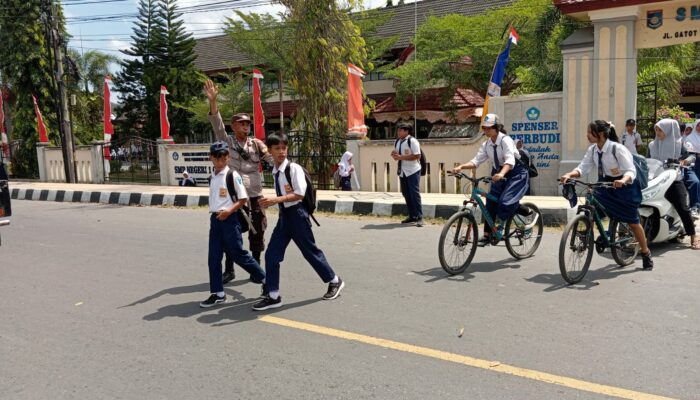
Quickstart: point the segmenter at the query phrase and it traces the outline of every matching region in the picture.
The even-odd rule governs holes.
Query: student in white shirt
[[[400,123],[397,127],[397,139],[391,154],[392,158],[398,162],[397,172],[399,176],[401,190],[402,194],[405,199],[408,211],[408,217],[401,222],[405,224],[414,222],[417,227],[423,226],[423,219],[422,202],[420,192],[421,167],[420,160],[421,155],[420,144],[416,138],[411,136],[414,127],[408,123]]]
[[[563,175],[560,179],[561,183],[565,183],[571,178],[577,178],[588,174],[591,169],[596,168],[598,172],[598,181],[612,182],[614,189],[600,188],[595,190],[596,199],[604,208],[609,217],[628,224],[632,230],[640,246],[644,270],[651,270],[654,265],[647,243],[645,233],[640,223],[638,209],[642,199],[641,186],[636,179],[636,171],[631,153],[627,148],[616,143],[617,134],[608,121],[597,120],[588,124],[587,139],[592,144],[587,150],[581,163],[573,170]]]
[[[352,160],[353,154],[347,150],[342,156],[340,161],[338,164],[338,171],[340,176],[341,190],[344,191],[352,191],[351,180],[351,175],[355,170]]]
[[[620,141],[633,155],[637,155],[639,150],[642,143],[641,137],[639,133],[635,131],[636,123],[635,119],[627,119],[625,126],[625,131],[622,136]]]

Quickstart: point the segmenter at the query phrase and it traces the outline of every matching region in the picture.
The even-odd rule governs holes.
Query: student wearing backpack
[[[485,221],[485,233],[481,240],[482,243],[490,243],[490,233],[495,229],[501,229],[504,223],[513,215],[518,212],[524,215],[531,215],[533,211],[526,207],[520,210],[520,201],[527,191],[529,186],[529,177],[527,169],[520,160],[520,155],[512,138],[506,135],[499,117],[495,114],[487,114],[480,125],[484,135],[488,138],[481,146],[472,160],[453,169],[455,173],[465,169],[477,169],[483,162],[490,161],[492,165],[491,173],[492,181],[489,194],[498,198],[497,202],[487,199],[486,207],[490,215],[496,216],[496,227],[489,227]],[[530,221],[529,225],[534,225],[535,221]]]
[[[422,204],[420,192],[421,162],[421,153],[420,144],[417,139],[412,137],[413,126],[408,123],[400,123],[397,127],[397,138],[391,155],[394,160],[398,161],[397,174],[399,175],[401,192],[405,199],[408,210],[408,217],[401,222],[403,224],[414,223],[418,227],[423,226],[423,219]]]
[[[684,183],[689,193],[691,214],[694,219],[698,219],[700,215],[700,162],[695,162],[694,170],[685,170]],[[690,126],[691,127],[690,132],[684,137],[683,144],[688,153],[697,157],[700,156],[700,119],[696,119]]]
[[[654,125],[656,136],[655,140],[649,143],[650,158],[665,162],[670,159],[673,160],[680,160],[680,163],[686,165],[696,161],[694,156],[689,156],[683,150],[682,137],[679,125],[676,120],[667,118],[659,121]],[[690,236],[691,249],[700,250],[700,242],[696,238],[696,232],[693,219],[691,216],[688,205],[686,201],[688,193],[682,181],[682,174],[679,174],[677,178],[668,189],[664,196],[675,208],[682,222],[686,234]]]
[[[586,152],[582,161],[575,169],[563,175],[560,179],[561,183],[565,183],[571,178],[577,178],[587,174],[591,169],[596,168],[598,173],[598,181],[612,182],[614,189],[602,188],[596,189],[595,194],[596,198],[606,210],[609,217],[628,224],[640,246],[644,270],[651,270],[654,266],[650,251],[648,247],[644,231],[640,223],[638,209],[642,200],[641,185],[636,177],[637,173],[631,152],[624,146],[619,144],[617,135],[610,123],[598,119],[589,124],[587,130],[587,139],[591,145]]]
[[[282,299],[279,292],[280,266],[289,243],[293,240],[305,258],[314,269],[324,283],[328,283],[328,289],[322,298],[327,301],[337,298],[345,285],[344,281],[337,276],[329,264],[323,252],[317,247],[311,227],[310,214],[303,202],[304,198],[309,196],[309,186],[304,169],[299,165],[288,160],[287,155],[288,140],[286,134],[272,134],[267,137],[266,142],[272,156],[274,165],[273,172],[275,189],[277,196],[269,198],[263,197],[259,203],[264,207],[269,207],[275,205],[279,206],[279,216],[277,224],[273,231],[265,254],[266,286],[268,293],[262,300],[253,305],[253,310],[258,311],[281,307]]]
[[[347,150],[342,156],[340,161],[338,164],[338,169],[337,171],[340,178],[340,187],[342,191],[352,191],[351,180],[351,176],[355,169],[354,165],[352,163],[352,158],[353,154]]]

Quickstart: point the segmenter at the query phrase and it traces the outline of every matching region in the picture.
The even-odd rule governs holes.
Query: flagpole
[[[483,111],[488,111],[489,98],[488,89],[493,78],[494,73],[498,64],[499,57],[504,48],[506,43],[510,40],[510,35],[509,35],[506,42],[502,42],[499,48],[496,59],[493,66],[491,75],[488,82],[486,94],[484,102],[484,106],[482,107],[482,114],[480,122],[481,123],[487,113]],[[508,27],[505,32],[509,32],[514,28],[511,22]]]

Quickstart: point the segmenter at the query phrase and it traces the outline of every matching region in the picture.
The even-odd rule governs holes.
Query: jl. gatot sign
[[[659,3],[641,7],[635,34],[636,38],[635,42],[636,48],[654,48],[700,41],[700,0],[688,0],[684,1],[673,1],[666,3]]]

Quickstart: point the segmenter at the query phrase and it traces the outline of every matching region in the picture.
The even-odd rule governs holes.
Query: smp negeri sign
[[[208,186],[208,180],[212,172],[212,164],[209,158],[209,145],[170,145],[167,150],[168,185],[178,185],[182,179],[183,172],[187,171],[192,178],[194,178],[198,186]]]
[[[655,48],[678,44],[691,43],[700,41],[700,0],[683,0],[681,1],[672,1],[665,3],[657,3],[641,7],[635,33],[635,48]]]

